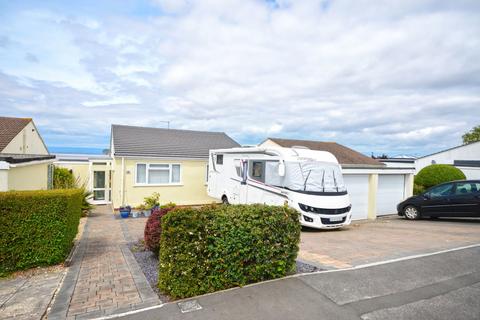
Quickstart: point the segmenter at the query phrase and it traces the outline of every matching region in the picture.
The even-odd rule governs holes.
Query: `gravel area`
[[[143,241],[139,241],[130,244],[129,247],[142,270],[148,282],[152,288],[157,294],[162,302],[167,302],[171,300],[170,297],[164,294],[159,290],[157,286],[158,278],[158,258],[151,252],[145,249],[144,246]],[[303,273],[309,273],[314,272],[322,270],[312,265],[302,262],[298,261],[296,263],[296,274]]]

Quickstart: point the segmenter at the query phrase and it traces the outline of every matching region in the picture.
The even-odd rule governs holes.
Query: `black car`
[[[445,183],[432,187],[422,194],[410,197],[397,205],[397,209],[398,215],[403,216],[408,219],[413,220],[423,217],[480,217],[480,180],[463,180]]]

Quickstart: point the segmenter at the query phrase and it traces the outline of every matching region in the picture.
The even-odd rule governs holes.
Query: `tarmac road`
[[[198,303],[202,309],[185,313],[181,312],[178,302],[174,302],[150,309],[122,316],[120,319],[139,320],[194,319],[224,319],[228,320],[245,319],[413,319],[480,319],[480,245],[403,260],[351,269],[296,276],[224,291],[185,300],[189,304]]]

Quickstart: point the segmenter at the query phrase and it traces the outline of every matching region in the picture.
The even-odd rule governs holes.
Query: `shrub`
[[[144,241],[146,249],[151,251],[158,256],[160,243],[160,236],[162,231],[161,218],[170,211],[174,209],[174,206],[165,208],[155,209],[151,215],[149,216],[145,225],[144,234]]]
[[[73,174],[69,169],[54,166],[53,179],[53,188],[56,189],[72,189],[78,187],[76,186],[77,182]]]
[[[44,191],[20,191],[0,192],[0,274],[6,274],[13,271],[32,267],[50,265],[62,262],[69,252],[77,232],[81,211],[82,193],[78,190],[48,190]]]
[[[246,205],[213,206],[199,208],[178,208],[162,218],[163,231],[161,235],[159,266],[159,289],[175,298],[183,298],[260,281],[281,277],[294,270],[300,237],[300,226],[298,212],[286,206]]]
[[[160,206],[161,209],[165,209],[172,208],[176,207],[176,204],[172,202],[168,202],[170,203],[167,203],[163,205]]]
[[[463,172],[459,169],[455,167],[450,165],[440,164],[433,164],[426,167],[419,171],[414,180],[415,184],[426,189],[439,184],[446,182],[457,180],[462,180],[466,178]]]
[[[413,190],[413,194],[416,195],[422,194],[426,190],[423,186],[415,184],[414,183]]]
[[[148,208],[153,208],[159,206],[160,204],[159,205],[160,194],[156,192],[154,192],[151,196],[147,197],[144,198],[144,203],[147,207]]]

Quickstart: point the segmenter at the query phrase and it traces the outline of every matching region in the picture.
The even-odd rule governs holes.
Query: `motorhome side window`
[[[264,182],[265,177],[264,174],[264,166],[265,162],[263,161],[252,161],[251,164],[250,168],[251,168],[250,174],[251,178],[252,178],[258,181]]]
[[[217,154],[216,157],[216,164],[221,165],[223,165],[223,154]]]

